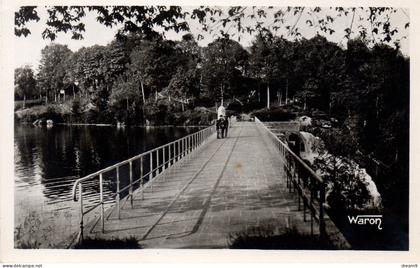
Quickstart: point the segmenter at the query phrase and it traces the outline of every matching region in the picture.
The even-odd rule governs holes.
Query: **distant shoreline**
[[[143,125],[133,125],[129,126],[123,126],[119,128],[126,128],[124,127],[130,128],[134,127],[141,128],[168,128],[172,127],[179,128],[191,128],[204,127],[208,127],[209,125],[158,125],[151,125],[147,126]],[[110,126],[111,127],[116,127],[118,126],[114,124],[100,123],[56,123],[53,125],[68,126],[91,126],[106,127]],[[32,124],[27,122],[21,122],[17,124],[20,125],[31,125],[32,127]]]

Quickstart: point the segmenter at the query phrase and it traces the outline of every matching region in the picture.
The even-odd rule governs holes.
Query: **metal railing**
[[[211,126],[207,128],[138,155],[76,180],[73,186],[72,194],[74,202],[79,201],[80,207],[80,225],[79,240],[83,240],[84,217],[99,207],[100,209],[100,215],[94,226],[100,219],[102,232],[105,233],[105,204],[112,202],[116,202],[117,216],[120,220],[120,203],[121,199],[124,194],[125,201],[130,200],[131,206],[133,206],[133,193],[136,184],[143,199],[144,197],[144,190],[148,187],[153,188],[153,182],[158,176],[162,174],[169,168],[181,160],[194,151],[206,141],[215,131],[215,126]],[[127,185],[121,185],[123,180],[124,175],[128,177]],[[92,185],[96,185],[97,194],[91,194],[92,190]],[[84,200],[89,200],[89,204],[84,204]],[[104,178],[108,174],[106,183]],[[85,188],[90,190],[84,192]],[[105,191],[105,187],[110,188]]]
[[[326,187],[323,179],[319,176],[299,157],[282,141],[271,131],[255,116],[255,121],[258,127],[262,130],[275,145],[283,159],[286,176],[286,183],[290,193],[293,190],[298,192],[298,211],[302,210],[303,205],[303,213],[304,221],[307,221],[307,210],[309,210],[311,227],[311,233],[313,236],[314,230],[314,218],[318,223],[320,236],[325,238],[325,220],[324,216],[325,192]]]

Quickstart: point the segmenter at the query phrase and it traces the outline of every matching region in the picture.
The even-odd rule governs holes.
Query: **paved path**
[[[254,122],[240,122],[230,129],[227,139],[212,139],[206,144],[178,165],[174,166],[155,181],[152,188],[146,189],[143,200],[140,193],[135,194],[133,209],[128,202],[122,206],[120,221],[116,217],[116,213],[112,213],[105,223],[105,234],[101,234],[99,225],[94,228],[91,236],[107,238],[126,238],[132,236],[136,237],[142,246],[148,248],[227,248],[233,236],[256,227],[272,226],[279,232],[295,225],[300,232],[309,233],[311,223],[303,222],[302,213],[297,211],[296,197],[287,190],[282,163],[269,141],[264,139]]]

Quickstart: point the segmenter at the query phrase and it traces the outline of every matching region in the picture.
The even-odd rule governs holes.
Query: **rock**
[[[300,133],[301,141],[303,144],[303,150],[300,151],[300,155],[302,159],[306,160],[313,164],[315,158],[319,156],[319,151],[318,153],[319,148],[318,144],[320,143],[320,138],[316,137],[310,133],[302,131]]]
[[[311,118],[307,116],[302,116],[298,118],[298,122],[301,124],[299,125],[303,127],[306,126],[311,126],[312,124],[312,118]]]
[[[46,122],[47,128],[51,128],[53,125],[53,120],[50,119],[46,120]]]
[[[321,166],[315,167],[316,173],[325,178],[332,177],[328,170],[334,170],[334,158],[337,172],[341,172],[343,174],[362,182],[369,194],[369,198],[360,209],[382,209],[382,201],[381,196],[377,189],[376,185],[369,174],[367,173],[365,169],[360,167],[355,161],[346,159],[342,157],[334,156],[329,153],[324,149],[323,142],[320,138],[316,137],[310,133],[301,131],[300,136],[303,146],[301,146],[300,153],[301,158],[308,161],[312,166],[315,161],[323,163]],[[331,192],[332,188],[328,188],[326,195],[328,196]],[[346,197],[345,193],[342,195]],[[330,187],[332,185],[330,181]]]
[[[252,121],[252,120],[249,114],[242,113],[240,116],[240,120],[243,121]]]

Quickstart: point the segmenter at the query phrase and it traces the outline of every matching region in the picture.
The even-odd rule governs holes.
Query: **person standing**
[[[224,126],[223,133],[223,137],[227,137],[228,134],[229,122],[228,118],[225,116],[224,117]]]
[[[222,120],[221,116],[220,119],[219,117],[216,121],[216,127],[217,139],[223,138]]]

